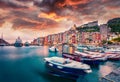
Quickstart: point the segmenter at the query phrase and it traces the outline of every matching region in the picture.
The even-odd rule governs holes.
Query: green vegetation
[[[102,43],[102,45],[107,44],[114,44],[112,43],[114,42],[110,41],[103,40]]]
[[[114,43],[110,41],[106,42],[109,44],[113,44]]]
[[[108,42],[106,40],[101,40],[103,41],[100,43],[105,44]]]
[[[120,32],[120,18],[115,18],[108,21],[108,26],[111,28],[111,32],[113,32],[117,34],[119,34]]]
[[[99,27],[98,26],[94,26],[92,27],[80,27],[76,29],[80,31],[83,32],[99,32]]]
[[[120,42],[120,37],[119,37],[112,39],[112,41],[116,42]]]

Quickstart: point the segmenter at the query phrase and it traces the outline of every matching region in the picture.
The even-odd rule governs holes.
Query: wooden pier
[[[120,66],[119,68],[113,71],[109,74],[104,77],[101,77],[99,82],[120,82]]]

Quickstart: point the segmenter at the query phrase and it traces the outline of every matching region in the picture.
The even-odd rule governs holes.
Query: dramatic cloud
[[[116,17],[120,17],[120,1],[118,0],[0,0],[0,27],[3,28],[6,23],[4,22],[10,22],[8,23],[12,24],[11,29],[15,31],[18,31],[16,30],[23,32],[24,34],[28,34],[25,31],[30,31],[29,34],[30,38],[33,31],[34,32],[38,32],[41,37],[41,32],[44,32],[44,35],[47,35],[52,33],[63,32],[73,26],[71,25],[77,24],[77,26],[93,21],[98,20],[100,24],[102,23],[106,23],[108,20]],[[8,27],[9,29],[9,26]],[[24,30],[24,33],[23,31]],[[34,36],[35,38],[35,35]]]
[[[107,9],[112,8],[114,10],[119,11],[120,9],[120,8],[118,8],[120,1],[118,0],[115,1],[111,0],[35,0],[34,5],[40,8],[41,11],[43,12],[42,15],[48,17],[52,19],[56,19],[56,16],[58,20],[65,19],[65,18],[73,21],[78,24],[81,24],[79,23],[84,24],[82,23],[95,20],[99,20],[101,21],[101,16],[103,16],[108,13],[109,13],[111,12]],[[111,17],[110,16],[109,14],[109,16],[105,18],[105,19],[106,20],[101,23],[105,23],[108,19],[113,18]],[[116,16],[114,14],[110,14],[112,15],[114,15],[114,17]],[[116,15],[117,18],[119,16],[117,15]],[[87,18],[89,20],[86,20]],[[114,11],[113,13],[115,13]],[[85,17],[86,19],[84,19]]]
[[[0,7],[3,8],[9,7],[12,8],[26,8],[28,7],[14,0],[0,0]]]

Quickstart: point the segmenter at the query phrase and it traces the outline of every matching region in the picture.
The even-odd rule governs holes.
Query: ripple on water
[[[120,66],[120,62],[118,61],[119,62],[112,61],[108,61],[103,63],[97,67],[92,67],[93,72],[89,74],[84,75],[80,75],[80,76],[76,81],[74,80],[67,79],[55,76],[49,75],[45,66],[44,59],[43,59],[44,57],[57,56],[61,56],[61,54],[59,53],[49,53],[48,51],[48,47],[23,47],[19,48],[11,47],[3,47],[1,48],[0,49],[0,82],[32,82],[98,82],[100,76],[104,76],[119,66]],[[68,50],[67,48],[66,50]]]

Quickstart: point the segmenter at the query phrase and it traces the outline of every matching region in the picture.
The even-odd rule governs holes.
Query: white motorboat
[[[105,53],[116,53],[120,54],[120,48],[109,48],[111,49],[107,49],[106,48]]]
[[[53,46],[49,48],[49,51],[54,52],[58,52],[58,49],[54,46]]]
[[[78,76],[82,73],[91,73],[92,71],[89,65],[85,64],[84,64],[81,62],[79,62],[72,60],[60,57],[51,57],[49,58],[45,58],[46,63],[47,65],[55,70],[56,69],[57,71],[58,69],[60,73],[61,72],[74,75],[78,75]]]
[[[100,61],[104,61],[108,59],[107,58],[104,53],[95,52],[87,51],[82,52],[76,51],[75,50],[75,54],[77,54],[83,57],[86,57],[91,59],[95,59]]]

